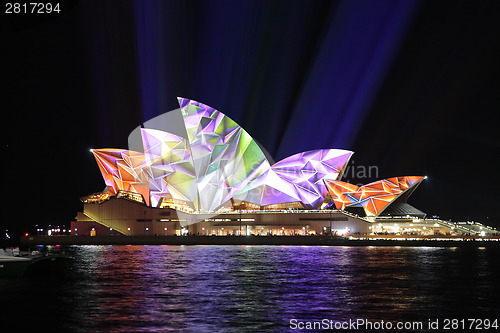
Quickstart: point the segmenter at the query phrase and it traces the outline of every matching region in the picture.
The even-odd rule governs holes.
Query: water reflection
[[[1,291],[17,283],[17,295],[44,302],[44,315],[56,313],[57,317],[51,323],[63,331],[178,331],[211,332],[256,331],[262,332],[287,331],[290,319],[313,320],[331,319],[342,320],[365,318],[372,320],[425,320],[438,317],[466,318],[470,316],[493,317],[498,309],[498,249],[422,248],[390,247],[212,246],[80,246],[71,249],[76,259],[70,275],[56,281],[50,280],[0,281]],[[2,294],[2,300],[20,302],[13,291]]]

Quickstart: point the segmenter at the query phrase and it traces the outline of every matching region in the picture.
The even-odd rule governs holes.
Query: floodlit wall
[[[175,210],[166,208],[162,209],[150,207],[131,201],[124,199],[111,198],[111,199],[100,204],[84,204],[84,214],[93,220],[124,235],[171,235],[175,234],[175,230],[180,228]]]
[[[216,215],[212,214],[183,214],[177,215],[177,211],[167,208],[154,208],[124,199],[113,198],[99,204],[93,203],[84,204],[84,217],[72,224],[72,229],[77,228],[80,222],[82,227],[91,220],[95,221],[106,228],[97,230],[100,233],[109,234],[109,228],[124,235],[174,235],[182,232],[199,235],[237,235],[241,234],[245,235],[256,234],[264,235],[271,234],[302,235],[327,233],[330,228],[340,234],[347,232],[352,233],[369,233],[370,222],[340,212],[322,211],[284,210],[280,211],[256,211],[228,212]]]

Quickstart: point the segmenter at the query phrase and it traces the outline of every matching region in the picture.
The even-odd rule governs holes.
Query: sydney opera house
[[[125,235],[260,235],[363,234],[394,231],[424,233],[445,232],[452,230],[441,222],[429,224],[424,213],[408,204],[407,199],[423,180],[423,176],[408,176],[388,178],[360,186],[340,181],[353,152],[339,149],[321,149],[298,153],[275,163],[246,131],[226,115],[211,107],[189,99],[179,98],[180,109],[170,112],[180,126],[169,132],[156,123],[146,123],[135,132],[138,144],[133,150],[117,149],[92,149],[106,187],[104,191],[82,197],[84,209],[71,224],[72,235],[120,234]]]

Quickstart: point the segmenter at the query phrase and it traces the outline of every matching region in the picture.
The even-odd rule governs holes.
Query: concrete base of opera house
[[[130,236],[181,236],[188,235],[211,236],[247,236],[251,235],[268,236],[284,236],[325,234],[330,231],[335,235],[356,234],[368,234],[371,230],[371,222],[346,212],[334,210],[294,210],[290,209],[274,210],[256,210],[228,211],[213,213],[196,213],[170,208],[157,208],[146,206],[140,203],[122,198],[113,197],[103,202],[97,203],[84,203],[83,212],[77,214],[76,221],[71,222],[71,235],[78,236],[108,236],[114,234]]]
[[[500,244],[498,231],[479,224],[470,225],[456,224],[434,219],[421,219],[409,217],[386,217],[370,220],[347,212],[335,210],[319,210],[229,211],[215,214],[189,213],[169,208],[152,208],[136,202],[118,198],[111,198],[99,203],[84,203],[84,209],[71,224],[70,235],[23,237],[22,242],[26,245],[85,245],[120,244],[214,245],[357,245],[461,246],[465,244],[475,246]]]
[[[468,236],[464,237],[454,236],[423,236],[419,237],[411,236],[386,236],[370,235],[355,237],[323,236],[124,236],[117,235],[113,236],[30,236],[21,238],[21,247],[31,247],[39,245],[273,245],[318,246],[422,246],[445,247],[457,247],[470,246],[474,247],[493,246],[500,247],[500,236],[481,237],[477,236]]]

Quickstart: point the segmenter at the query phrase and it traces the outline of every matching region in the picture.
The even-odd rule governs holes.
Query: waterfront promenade
[[[332,246],[443,246],[447,247],[466,246],[500,246],[500,236],[432,236],[396,235],[356,235],[344,237],[320,236],[194,236],[123,236],[112,235],[108,236],[30,236],[21,238],[21,246],[26,247],[41,245],[277,245]]]

